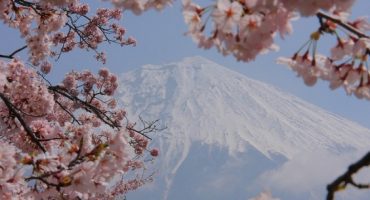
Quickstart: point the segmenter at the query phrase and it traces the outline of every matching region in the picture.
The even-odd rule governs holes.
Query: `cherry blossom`
[[[17,194],[19,198],[34,197],[50,198],[60,195],[70,198],[92,199],[113,192],[114,188],[109,187],[117,174],[124,174],[128,173],[127,167],[135,163],[135,170],[145,167],[143,161],[137,160],[137,156],[143,157],[148,147],[148,138],[130,124],[126,130],[124,126],[125,111],[117,107],[113,95],[118,86],[116,76],[103,67],[96,75],[88,71],[68,73],[62,84],[55,86],[48,86],[34,70],[26,67],[21,61],[14,59],[7,63],[3,61],[0,66],[2,76],[0,88],[1,94],[0,113],[2,124],[2,147],[8,148],[1,151],[0,162],[8,163],[1,166],[7,171],[3,178],[8,185],[2,185],[0,193],[5,198],[9,195]],[[112,129],[105,131],[100,129],[106,124]],[[32,171],[32,175],[22,174],[27,169]],[[33,190],[27,186],[30,182],[35,186]],[[154,156],[152,152],[147,154],[154,157],[158,156],[158,152]],[[14,180],[13,186],[9,184],[9,179]],[[8,147],[5,141],[10,142],[13,146]],[[118,184],[117,187],[125,187]],[[142,180],[141,185],[146,181]]]
[[[106,60],[105,52],[97,50],[102,42],[115,43],[122,45],[134,45],[136,41],[131,37],[125,38],[125,30],[118,22],[122,15],[122,10],[115,8],[99,8],[95,13],[91,13],[89,6],[77,0],[37,1],[19,1],[8,0],[0,2],[0,20],[6,25],[19,31],[26,45],[7,55],[1,55],[0,62],[0,185],[0,199],[53,199],[57,198],[70,199],[113,199],[118,195],[124,195],[150,181],[152,174],[144,174],[145,160],[158,156],[158,150],[153,154],[149,148],[149,133],[157,129],[154,122],[147,122],[141,131],[127,120],[126,111],[118,106],[114,94],[118,87],[118,78],[106,68],[102,67],[97,74],[87,70],[82,72],[72,71],[67,73],[60,84],[54,84],[46,79],[46,75],[53,72],[51,59],[59,59],[61,55],[79,48],[94,51],[96,59],[104,64]],[[28,50],[28,56],[25,61],[15,55],[24,49]],[[146,6],[160,9],[161,2],[148,2]]]
[[[241,4],[236,1],[232,2],[228,0],[221,0],[217,2],[217,8],[212,14],[213,19],[216,27],[225,33],[231,33],[233,28],[239,21],[241,17],[242,12],[242,8]]]
[[[202,7],[190,0],[185,0],[183,3],[183,13],[185,21],[189,28],[189,34],[198,45],[199,47],[207,49],[212,47],[216,47],[218,51],[224,55],[232,54],[237,60],[248,61],[254,60],[259,54],[278,49],[274,41],[275,33],[279,33],[282,38],[286,35],[291,33],[293,29],[290,21],[295,19],[300,15],[305,17],[314,15],[321,10],[335,14],[343,19],[347,18],[345,12],[349,10],[354,2],[353,0],[339,1],[341,0],[324,1],[320,0],[298,1],[285,0],[269,1],[257,1],[253,0],[243,1],[219,0],[212,5]],[[369,27],[367,21],[363,19],[359,19],[351,24],[355,27],[359,27],[359,30],[365,30]]]
[[[275,32],[279,32],[282,37],[292,31],[290,22],[294,17],[293,13],[284,8],[282,3],[273,4],[263,1],[239,1],[219,0],[215,5],[207,7],[202,7],[190,1],[183,1],[183,12],[185,20],[189,27],[188,33],[199,46],[203,48],[209,48],[214,46],[224,55],[233,54],[238,60],[247,61],[251,61],[259,54],[264,53],[270,50],[276,50],[277,46],[274,44],[273,39]],[[213,24],[208,29],[207,18],[211,16]],[[211,33],[207,37],[207,32]]]
[[[110,1],[117,7],[122,8],[129,10],[138,15],[147,10],[153,8],[157,10],[161,10],[172,3],[174,1],[170,0],[109,0]]]
[[[15,147],[8,143],[4,142],[0,142],[0,167],[1,165],[0,172],[0,188],[1,186],[0,195],[0,199],[11,199],[20,195],[26,195],[29,191],[27,184],[22,177],[24,170],[21,169],[17,163],[16,157],[18,153]]]
[[[306,84],[311,86],[315,84],[318,79],[329,81],[329,87],[332,89],[343,87],[348,95],[354,95],[359,98],[364,98],[370,100],[369,73],[367,66],[367,62],[370,51],[370,41],[368,36],[361,31],[368,31],[367,23],[363,17],[356,19],[352,22],[345,20],[340,16],[333,15],[331,16],[320,13],[318,15],[320,23],[319,29],[311,34],[310,41],[305,44],[303,48],[296,52],[292,58],[279,58],[278,63],[289,66],[292,70],[296,71],[298,76],[301,76]],[[329,56],[321,55],[318,51],[317,43],[324,34],[336,35],[336,44],[331,48]],[[299,51],[306,49],[303,54]],[[338,29],[338,26],[346,30]]]

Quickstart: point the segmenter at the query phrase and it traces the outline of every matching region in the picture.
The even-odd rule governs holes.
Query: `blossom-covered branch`
[[[40,142],[38,138],[34,135],[34,133],[28,125],[23,118],[18,112],[16,108],[14,106],[6,96],[0,92],[0,98],[2,99],[10,113],[15,116],[15,118],[19,121],[23,128],[26,132],[28,136],[34,144],[35,144],[44,152],[46,152],[46,150]]]
[[[369,36],[359,30],[350,24],[342,21],[340,18],[334,17],[324,13],[324,12],[321,12],[321,11],[316,14],[319,19],[321,27],[324,30],[330,30],[330,26],[329,28],[327,23],[326,25],[323,21],[323,19],[328,20],[344,28],[357,36],[357,37],[362,38],[369,38]]]
[[[335,89],[339,87],[343,87],[349,95],[353,94],[359,98],[370,99],[370,76],[367,68],[368,58],[370,54],[370,41],[369,36],[364,33],[370,31],[370,25],[365,18],[360,18],[350,22],[340,18],[340,16],[330,16],[326,14],[318,13],[320,24],[318,31],[314,31],[311,35],[309,41],[290,58],[279,58],[278,63],[287,65],[293,70],[297,72],[298,76],[301,76],[306,84],[311,86],[315,84],[318,79],[330,82],[330,88]],[[337,42],[331,50],[331,55],[327,56],[318,53],[318,48],[317,44],[323,34],[333,35]],[[339,30],[338,26],[344,28]]]
[[[19,182],[22,186],[22,193],[16,193],[21,198],[31,195],[46,198],[61,196],[65,198],[98,199],[102,197],[107,198],[115,198],[111,192],[116,192],[115,188],[107,187],[115,175],[128,173],[130,169],[138,170],[144,167],[144,161],[139,158],[158,156],[158,149],[148,149],[148,133],[158,130],[155,122],[147,124],[140,130],[136,130],[133,124],[129,123],[124,127],[122,122],[127,118],[124,110],[116,106],[115,100],[112,96],[117,87],[116,77],[106,69],[101,69],[97,76],[88,71],[80,73],[70,72],[59,86],[48,86],[40,75],[16,59],[9,62],[0,62],[0,69],[0,117],[2,138],[0,144],[4,145],[11,144],[16,148],[6,156],[7,151],[1,152],[3,156],[21,157],[20,161],[9,167],[18,168]],[[143,180],[131,181],[123,179],[116,187],[130,187],[134,188],[143,185],[146,179],[144,175]],[[25,166],[30,166],[32,170],[31,176],[24,177]],[[14,195],[16,191],[2,194],[0,189],[0,196],[6,198],[10,195]],[[35,187],[29,188],[25,182],[33,181]],[[141,183],[136,186],[124,186],[122,185]],[[85,181],[86,175],[90,181]],[[86,191],[86,187],[92,189]]]
[[[335,12],[343,12],[349,10],[354,1],[342,1],[338,0],[330,1],[315,0],[311,1],[283,0],[272,1],[266,0],[235,1],[231,0],[217,0],[214,4],[203,6],[195,3],[191,0],[183,0],[183,13],[185,21],[189,28],[188,33],[198,45],[199,47],[207,49],[212,47],[216,47],[218,51],[224,55],[233,55],[237,60],[246,62],[254,60],[260,54],[265,53],[271,50],[277,50],[278,46],[274,42],[275,35],[279,33],[282,38],[293,31],[291,21],[300,16],[313,16],[320,10]]]
[[[88,70],[81,72],[72,71],[66,75],[62,83],[54,85],[44,77],[52,71],[52,65],[48,60],[52,58],[60,58],[60,54],[72,51],[76,48],[93,50],[98,61],[106,62],[104,52],[97,50],[99,45],[104,42],[126,45],[134,44],[135,40],[131,38],[124,38],[125,29],[118,24],[123,10],[114,8],[99,8],[95,14],[91,14],[88,4],[81,3],[77,0],[42,1],[7,0],[0,2],[0,20],[6,25],[19,31],[26,45],[7,55],[0,55],[4,60],[0,60],[0,167],[0,199],[113,199],[118,195],[124,195],[151,180],[152,174],[146,175],[144,169],[146,164],[145,160],[151,160],[157,156],[159,151],[155,148],[149,148],[150,134],[158,130],[156,122],[143,124],[142,129],[135,129],[134,124],[128,121],[125,110],[117,106],[116,100],[113,96],[118,86],[116,76],[103,67],[96,75]],[[23,50],[28,50],[27,65],[17,54]]]
[[[126,31],[122,26],[117,23],[120,19],[122,10],[113,8],[113,9],[102,8],[98,9],[94,15],[90,15],[90,9],[88,4],[84,4],[77,1],[38,1],[8,0],[3,1],[0,12],[4,13],[0,18],[6,24],[10,27],[18,28],[27,45],[29,52],[29,58],[33,65],[42,67],[46,65],[50,66],[48,59],[50,56],[60,58],[61,54],[72,51],[74,48],[78,48],[92,50],[95,54],[96,59],[104,63],[106,62],[105,53],[96,49],[102,42],[117,43],[121,45],[134,45],[136,41],[131,37],[126,39],[124,35]],[[7,57],[12,59],[13,54]]]

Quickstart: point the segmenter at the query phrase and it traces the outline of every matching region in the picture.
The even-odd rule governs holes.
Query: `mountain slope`
[[[178,199],[182,196],[176,197],[170,194],[175,187],[176,177],[182,176],[186,178],[186,173],[195,173],[195,168],[190,166],[195,162],[206,164],[215,160],[214,155],[222,155],[218,163],[213,163],[223,166],[229,162],[239,162],[243,157],[242,164],[233,170],[243,171],[246,159],[257,164],[247,169],[252,170],[259,168],[267,170],[281,166],[287,161],[293,159],[302,152],[314,152],[318,150],[328,152],[332,155],[339,155],[344,152],[367,149],[370,141],[370,131],[354,123],[308,103],[267,84],[250,79],[240,74],[200,57],[191,57],[177,63],[173,63],[161,66],[147,65],[125,74],[121,78],[121,86],[119,95],[129,114],[136,116],[140,115],[147,119],[159,119],[169,127],[156,140],[161,147],[160,176],[159,181],[163,181],[166,186],[157,191],[164,190],[164,194],[161,198]],[[233,189],[229,194],[234,194],[242,189]],[[235,176],[231,171],[223,176]],[[250,184],[258,178],[257,174],[248,184]],[[207,169],[213,173],[219,173],[214,169]],[[205,190],[197,192],[201,194],[208,194]],[[181,186],[177,192],[172,192],[174,194],[181,193]],[[211,179],[207,182],[214,183],[218,181]],[[219,180],[221,185],[228,180]],[[202,150],[195,153],[193,148]],[[259,166],[257,160],[265,164]],[[223,199],[214,197],[208,199]],[[209,198],[198,196],[203,199]],[[260,170],[258,174],[264,173]]]

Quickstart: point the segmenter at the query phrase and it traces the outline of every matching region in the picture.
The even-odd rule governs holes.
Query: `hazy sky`
[[[318,23],[316,18],[300,19],[294,23],[294,34],[282,40],[277,36],[279,46],[281,50],[278,52],[273,52],[260,56],[253,62],[248,63],[238,62],[231,56],[225,57],[217,53],[214,49],[210,50],[206,50],[198,49],[195,43],[188,37],[183,35],[187,31],[181,12],[180,1],[177,0],[172,7],[168,8],[161,12],[150,11],[140,16],[135,16],[128,12],[124,14],[122,23],[127,29],[127,35],[131,35],[135,37],[138,42],[136,47],[125,47],[121,48],[115,45],[108,45],[103,47],[107,49],[108,57],[108,61],[106,65],[113,71],[119,74],[139,67],[144,64],[160,64],[178,61],[185,57],[199,55],[253,78],[272,84],[305,100],[328,110],[350,119],[370,128],[370,101],[359,100],[354,97],[348,97],[342,89],[331,91],[328,87],[327,83],[320,82],[314,87],[310,88],[304,85],[303,81],[295,76],[295,74],[284,66],[275,64],[275,61],[278,56],[290,56],[307,40],[309,35],[317,28]],[[95,70],[101,65],[97,65],[91,53],[80,52],[63,55],[49,78],[55,81],[60,80],[67,71],[71,69],[78,70],[88,68]],[[17,34],[4,26],[0,26],[0,32],[2,36],[0,48],[1,53],[10,52],[24,44],[22,40],[18,40]],[[370,0],[358,0],[354,9],[355,15],[367,15],[370,8]],[[320,40],[319,46],[328,46],[329,43]],[[109,5],[104,2],[103,5]]]
[[[312,88],[305,86],[302,80],[296,77],[295,74],[284,66],[275,64],[275,61],[278,56],[286,56],[290,57],[308,38],[311,32],[317,29],[318,21],[315,17],[303,19],[294,22],[294,33],[283,41],[277,36],[280,52],[273,52],[260,56],[253,62],[248,63],[238,62],[231,56],[225,57],[218,53],[215,49],[209,50],[198,49],[195,43],[193,43],[190,37],[183,35],[187,30],[181,14],[181,8],[178,0],[172,8],[167,9],[160,13],[154,12],[149,12],[142,16],[127,15],[123,21],[128,30],[128,33],[136,37],[138,41],[138,45],[134,48],[127,47],[119,53],[114,49],[110,57],[113,69],[122,72],[149,63],[154,64],[158,64],[176,61],[188,56],[199,55],[209,59],[255,79],[270,83],[280,88],[328,110],[358,122],[370,128],[370,102],[363,100],[359,100],[354,97],[348,97],[342,88],[336,91],[332,91],[328,88],[328,84],[321,82]],[[369,15],[370,4],[370,0],[358,0],[354,9],[355,15]],[[318,45],[323,46],[333,43],[320,41]]]

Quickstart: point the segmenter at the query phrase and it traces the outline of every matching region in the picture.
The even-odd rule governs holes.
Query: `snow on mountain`
[[[146,65],[136,70],[123,74],[119,91],[119,96],[132,119],[140,115],[146,119],[159,119],[168,127],[155,139],[161,150],[159,173],[156,183],[147,189],[155,199],[245,199],[250,197],[258,190],[256,185],[259,181],[264,188],[270,183],[275,184],[273,179],[280,180],[279,175],[276,171],[280,173],[286,172],[292,162],[304,165],[297,157],[301,157],[302,152],[313,152],[330,157],[356,151],[364,151],[369,148],[370,138],[370,131],[359,125],[322,109],[284,92],[270,85],[250,79],[243,75],[200,57],[190,57],[180,62],[163,65]],[[341,170],[327,169],[328,174],[333,173],[323,181],[329,181]],[[293,198],[282,191],[277,193],[286,198]],[[307,199],[316,199],[315,195],[311,194]],[[311,191],[310,187],[302,190]],[[316,164],[309,169],[315,169]],[[346,161],[352,160],[347,156]],[[322,168],[327,164],[320,164]],[[266,181],[266,176],[271,178]]]

